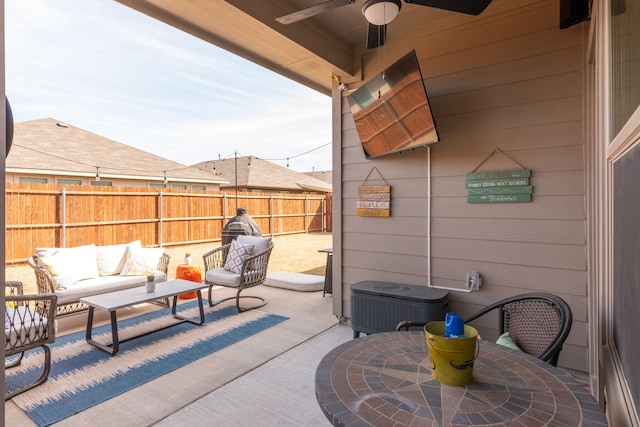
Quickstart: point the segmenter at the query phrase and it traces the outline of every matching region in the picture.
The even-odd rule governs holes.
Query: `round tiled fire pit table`
[[[432,377],[430,360],[424,332],[381,332],[352,340],[337,347],[323,358],[316,371],[316,396],[323,412],[334,426],[380,426],[384,425],[437,427],[486,425],[501,426],[606,426],[607,422],[603,411],[593,396],[568,372],[519,351],[481,340],[479,356],[474,363],[473,382],[466,386],[450,386],[442,384]]]

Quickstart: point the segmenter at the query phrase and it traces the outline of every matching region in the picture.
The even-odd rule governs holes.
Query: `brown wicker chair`
[[[225,263],[231,244],[227,244],[217,248],[203,255],[205,274],[205,283],[209,285],[209,306],[211,307],[225,301],[235,299],[238,312],[246,311],[264,306],[268,302],[263,298],[258,296],[240,295],[243,290],[249,288],[257,286],[263,283],[266,277],[269,258],[274,245],[270,238],[265,238],[250,236],[239,236],[238,240],[245,238],[264,239],[264,249],[244,259],[241,268],[241,272],[238,274],[224,270]],[[236,296],[222,299],[215,302],[212,298],[213,286],[223,286],[237,289]],[[258,305],[247,307],[240,307],[240,298],[250,298],[259,300]]]
[[[38,347],[42,347],[44,351],[44,367],[41,375],[35,382],[5,394],[5,401],[47,381],[51,365],[51,353],[47,344],[55,342],[55,320],[57,296],[53,294],[43,294],[23,295],[23,286],[21,282],[5,282],[9,293],[6,297],[5,316],[5,336],[6,340],[5,349],[5,369],[19,366],[26,351]],[[9,357],[20,354],[14,358]]]
[[[547,293],[527,293],[504,299],[490,305],[463,320],[466,324],[494,310],[499,310],[499,334],[509,333],[512,341],[523,351],[555,366],[557,365],[559,354],[572,326],[572,312],[567,303],[561,298],[555,295]],[[408,321],[398,323],[397,330],[408,330],[412,327],[424,326],[424,323]]]

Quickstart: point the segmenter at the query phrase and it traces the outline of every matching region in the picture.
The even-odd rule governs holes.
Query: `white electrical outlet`
[[[478,271],[470,271],[466,273],[466,285],[467,289],[475,290],[479,290],[479,289],[481,285],[481,277]]]

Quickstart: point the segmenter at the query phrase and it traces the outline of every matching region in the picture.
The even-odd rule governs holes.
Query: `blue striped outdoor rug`
[[[48,426],[181,367],[282,322],[288,318],[253,310],[239,314],[233,306],[205,312],[206,320],[203,326],[184,323],[121,343],[119,352],[115,357],[91,346],[85,341],[85,331],[58,337],[55,343],[51,345],[52,355],[51,373],[47,382],[12,399],[38,426]],[[119,321],[120,340],[176,322],[167,308]],[[36,378],[42,371],[43,356],[41,348],[27,353],[21,366],[5,370],[7,390],[12,390]],[[198,318],[198,311],[196,301],[179,304],[178,310],[181,315]],[[93,338],[102,342],[111,342],[110,325],[95,328]]]

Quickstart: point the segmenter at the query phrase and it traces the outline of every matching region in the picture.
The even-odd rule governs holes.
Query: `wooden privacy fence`
[[[6,188],[6,240],[5,244],[6,264],[22,263],[39,247],[72,247],[86,244],[109,245],[139,240],[146,246],[178,246],[220,241],[223,228],[227,221],[236,214],[236,206],[245,207],[260,227],[263,234],[272,236],[288,234],[331,231],[331,195],[239,193],[237,203],[235,193],[165,189],[109,187],[66,186],[47,184],[7,183]]]

